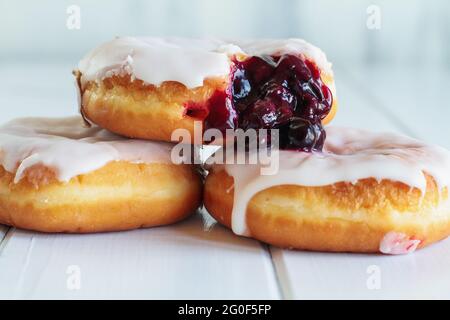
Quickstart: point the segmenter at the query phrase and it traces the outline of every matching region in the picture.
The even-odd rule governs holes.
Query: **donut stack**
[[[94,49],[83,58],[75,72],[81,117],[65,119],[19,119],[0,127],[0,223],[46,232],[96,232],[128,229],[174,223],[195,211],[203,201],[207,210],[215,219],[238,235],[251,237],[276,246],[308,250],[405,254],[444,238],[450,234],[450,206],[448,198],[450,179],[450,151],[403,136],[327,126],[337,112],[337,101],[333,73],[325,54],[318,48],[300,39],[243,41],[145,38],[116,38]],[[205,133],[211,129],[222,133],[265,129],[278,134],[277,169],[270,174],[263,174],[264,163],[209,163],[204,186],[192,158],[186,156],[182,163],[173,161],[174,133],[182,131],[189,137],[188,144],[208,143]]]

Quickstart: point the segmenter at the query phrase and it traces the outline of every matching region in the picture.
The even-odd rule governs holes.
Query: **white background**
[[[9,60],[68,60],[75,65],[82,54],[99,43],[121,35],[183,36],[196,37],[200,36],[239,37],[299,37],[307,39],[325,50],[334,64],[375,63],[423,65],[437,63],[448,66],[450,62],[450,3],[445,0],[373,0],[229,0],[225,1],[203,0],[100,0],[92,1],[42,0],[38,1],[12,0],[0,0],[0,57]],[[372,4],[380,6],[382,16],[381,30],[374,32],[366,28],[367,9]],[[69,5],[79,5],[82,21],[80,30],[67,30],[66,25],[66,10]]]

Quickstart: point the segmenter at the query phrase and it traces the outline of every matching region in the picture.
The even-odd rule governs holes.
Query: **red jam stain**
[[[332,94],[330,90],[322,81],[320,77],[320,71],[314,63],[300,58],[294,55],[287,54],[277,57],[266,56],[260,57],[251,57],[243,61],[235,61],[231,77],[231,87],[226,91],[216,91],[206,103],[202,104],[190,103],[186,104],[186,115],[205,120],[205,128],[216,128],[220,130],[240,128],[245,129],[280,129],[280,148],[285,149],[291,149],[309,152],[322,150],[325,139],[325,132],[322,126],[321,122],[331,110],[332,100]]]
[[[187,116],[200,120],[203,120],[208,116],[209,112],[209,108],[208,104],[203,102],[199,103],[190,101],[192,102],[189,102],[184,105],[185,109],[184,111],[184,115]]]
[[[232,104],[229,94],[225,91],[216,90],[208,100],[208,101],[200,103],[194,102],[189,102],[185,104],[185,115],[186,115],[199,120],[204,120],[206,129],[215,128],[223,132],[227,129],[233,129],[237,127],[237,114]]]

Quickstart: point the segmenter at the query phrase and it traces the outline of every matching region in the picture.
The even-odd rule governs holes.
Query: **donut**
[[[450,152],[438,146],[429,145],[405,136],[389,133],[374,133],[363,130],[330,126],[326,128],[328,137],[322,152],[305,153],[281,149],[274,161],[279,165],[271,174],[263,174],[264,165],[259,162],[252,164],[240,164],[230,161],[225,164],[211,162],[204,190],[204,204],[208,211],[218,222],[231,229],[236,235],[247,236],[278,247],[316,251],[406,254],[447,237],[450,233],[450,204],[448,190],[450,182]]]
[[[200,206],[202,194],[202,183],[196,169],[190,165],[176,165],[171,162],[171,151],[172,145],[168,143],[126,139],[96,127],[85,128],[80,117],[68,118],[25,118],[14,120],[0,127],[0,223],[20,228],[46,232],[84,233],[122,230],[171,224],[185,218]]]
[[[125,37],[115,39],[100,46],[89,53],[81,60],[75,73],[79,91],[81,113],[86,120],[118,134],[134,138],[167,141],[178,141],[178,137],[171,135],[178,129],[186,130],[191,138],[190,143],[203,143],[193,139],[196,134],[196,122],[201,135],[206,129],[217,129],[224,133],[227,129],[281,128],[281,142],[289,149],[320,149],[323,144],[323,125],[331,121],[337,110],[336,90],[331,66],[322,50],[301,39],[240,41],[227,42],[220,40],[169,38],[141,38]],[[305,129],[315,133],[317,137],[312,142],[305,142]],[[301,123],[302,130],[297,129]]]

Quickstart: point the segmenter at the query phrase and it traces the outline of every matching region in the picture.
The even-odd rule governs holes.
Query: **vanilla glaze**
[[[85,174],[100,168],[112,161],[127,161],[137,163],[171,163],[170,154],[172,145],[168,143],[128,139],[120,137],[98,127],[84,127],[81,117],[71,117],[67,118],[24,118],[13,120],[0,127],[0,164],[7,171],[15,175],[15,183],[19,182],[23,177],[27,169],[35,165],[43,165],[52,169],[55,173],[58,180],[63,181],[68,181],[72,178],[81,174]]]
[[[81,86],[87,81],[99,81],[109,76],[127,74],[148,84],[159,85],[165,81],[177,81],[189,88],[202,86],[204,79],[211,77],[227,77],[230,72],[232,56],[238,53],[246,56],[279,55],[291,53],[302,55],[315,62],[322,71],[328,74],[332,74],[331,65],[322,51],[318,48],[301,39],[259,40],[246,40],[226,41],[215,39],[152,38],[148,37],[122,37],[103,44],[91,51],[80,61],[78,68],[81,73]]]
[[[378,181],[389,180],[401,182],[413,188],[417,188],[424,194],[426,190],[426,173],[433,177],[440,189],[450,185],[450,152],[442,147],[427,144],[405,136],[389,133],[373,133],[362,130],[338,127],[328,127],[324,151],[320,153],[306,153],[294,151],[279,151],[279,170],[273,175],[261,175],[262,164],[235,164],[231,163],[217,166],[217,170],[223,169],[234,178],[234,201],[232,215],[232,228],[235,233],[241,235],[249,235],[246,220],[246,209],[248,203],[254,195],[263,190],[278,185],[297,185],[313,187],[330,185],[339,182],[345,182],[356,183],[359,179],[373,178]]]

